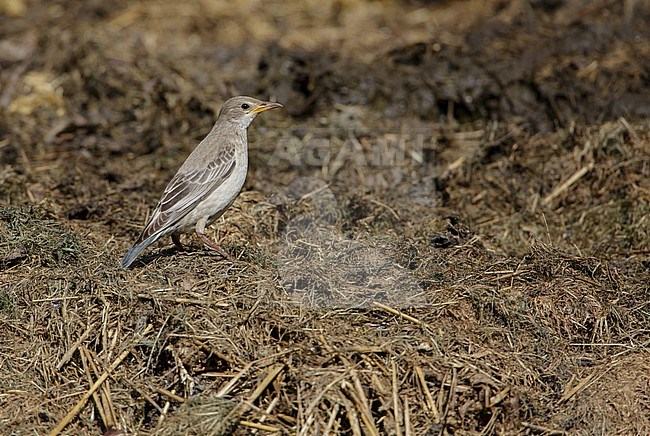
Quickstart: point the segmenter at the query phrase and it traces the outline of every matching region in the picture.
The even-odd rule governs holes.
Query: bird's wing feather
[[[145,227],[136,244],[156,234],[162,234],[177,223],[184,217],[198,204],[206,198],[226,180],[232,173],[235,167],[235,152],[234,147],[225,147],[203,168],[187,172],[180,172],[175,175],[167,186],[149,222]]]

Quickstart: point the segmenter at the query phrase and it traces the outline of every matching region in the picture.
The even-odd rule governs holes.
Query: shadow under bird
[[[162,237],[170,235],[174,244],[182,248],[180,234],[193,231],[201,241],[227,258],[228,256],[215,241],[211,240],[204,234],[206,227],[220,217],[240,193],[246,178],[248,167],[248,148],[247,129],[258,114],[265,111],[282,107],[280,103],[266,102],[244,96],[238,96],[230,99],[224,103],[213,128],[188,157],[166,187],[159,202],[139,237],[123,258],[119,268],[128,268],[139,254],[146,248]]]

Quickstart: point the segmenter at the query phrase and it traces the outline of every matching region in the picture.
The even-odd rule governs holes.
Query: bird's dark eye
[[[246,103],[243,103],[241,106],[241,107],[243,110],[247,110],[250,109],[250,105]]]

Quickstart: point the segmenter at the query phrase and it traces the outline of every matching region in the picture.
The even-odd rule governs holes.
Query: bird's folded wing
[[[177,173],[168,184],[149,222],[138,239],[140,242],[157,233],[163,233],[177,223],[224,182],[232,173],[236,165],[234,150],[225,149],[203,168],[183,173]]]

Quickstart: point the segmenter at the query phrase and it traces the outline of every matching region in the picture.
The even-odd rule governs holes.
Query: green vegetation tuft
[[[42,208],[31,206],[17,206],[1,205],[0,210],[0,269],[4,269],[27,262],[39,264],[43,266],[55,266],[75,263],[80,257],[83,251],[79,236],[70,229],[58,222],[52,214]]]

